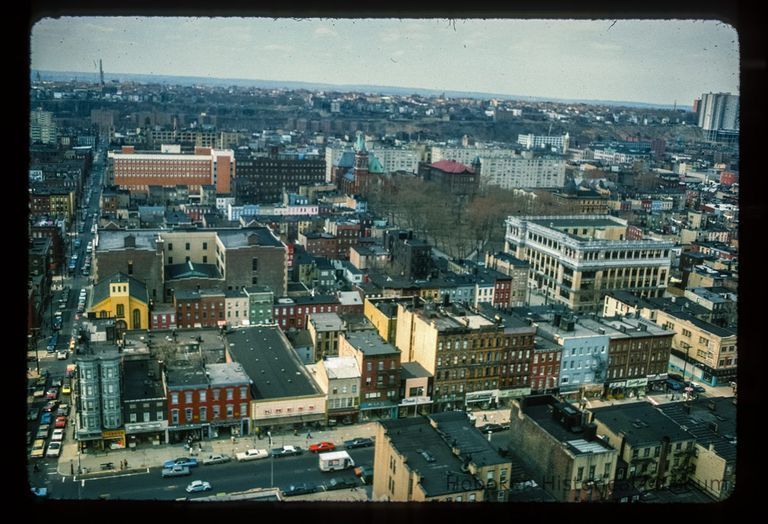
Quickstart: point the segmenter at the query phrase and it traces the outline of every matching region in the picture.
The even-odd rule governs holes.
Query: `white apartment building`
[[[595,311],[603,307],[603,297],[611,291],[626,290],[648,298],[662,296],[668,284],[674,242],[642,240],[626,240],[627,221],[606,215],[574,215],[570,216],[510,216],[506,221],[505,252],[530,263],[529,286],[539,291],[552,301],[565,304],[574,311]]]
[[[480,183],[507,189],[546,187],[548,188],[563,187],[565,183],[565,158],[557,155],[536,155],[531,151],[518,152],[514,149],[508,148],[448,147],[432,147],[432,163],[442,160],[453,160],[470,166],[475,158],[479,157],[481,162]]]

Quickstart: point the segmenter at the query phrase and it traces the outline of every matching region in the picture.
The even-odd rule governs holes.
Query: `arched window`
[[[100,310],[100,318],[107,318],[107,312],[106,310],[102,310],[101,312]]]
[[[119,318],[123,318],[125,315],[125,309],[123,304],[117,304],[116,309],[116,316]]]
[[[137,308],[133,310],[133,324],[132,329],[141,329],[141,314],[140,310]]]

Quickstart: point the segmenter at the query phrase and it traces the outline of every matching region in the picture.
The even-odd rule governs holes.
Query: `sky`
[[[106,73],[125,73],[312,82],[345,85],[378,85],[565,99],[613,100],[690,106],[703,92],[739,92],[739,40],[734,27],[714,20],[611,20],[325,19],[117,17],[63,17],[42,19],[33,26],[30,37],[31,69],[52,71],[97,72],[100,57]]]

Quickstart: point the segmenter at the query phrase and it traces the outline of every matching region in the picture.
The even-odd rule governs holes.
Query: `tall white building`
[[[706,93],[702,95],[698,110],[698,126],[703,129],[707,138],[712,139],[716,139],[718,134],[725,135],[738,134],[739,128],[739,96],[728,93]]]
[[[53,121],[53,113],[39,109],[30,112],[30,143],[36,143],[51,144],[55,143],[57,138],[56,127]]]

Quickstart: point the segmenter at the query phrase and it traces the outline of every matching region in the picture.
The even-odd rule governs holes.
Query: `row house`
[[[315,296],[307,296],[288,298],[289,297],[278,298],[273,306],[273,319],[278,326],[285,331],[291,328],[302,329],[306,329],[307,325],[307,316],[314,313],[338,313],[340,303],[336,297],[331,295],[317,295]]]
[[[364,421],[372,419],[385,418],[398,418],[398,397],[400,389],[401,371],[401,352],[393,345],[385,341],[373,330],[342,333],[339,338],[339,357],[352,357],[356,360],[360,374],[360,419]]]
[[[238,363],[226,363],[224,364],[194,364],[189,367],[166,368],[167,394],[171,442],[179,442],[188,437],[205,438],[215,438],[222,431],[230,432],[234,435],[249,433],[249,407],[251,398],[250,387],[250,379]]]
[[[315,366],[315,378],[318,384],[327,395],[326,411],[329,425],[334,425],[339,422],[352,423],[357,421],[359,413],[361,382],[361,373],[355,358],[351,357],[329,357],[318,362]]]
[[[225,292],[215,289],[204,289],[202,290],[177,290],[174,295],[174,305],[176,312],[177,324],[179,328],[208,327],[219,327],[226,324],[225,313]]]

